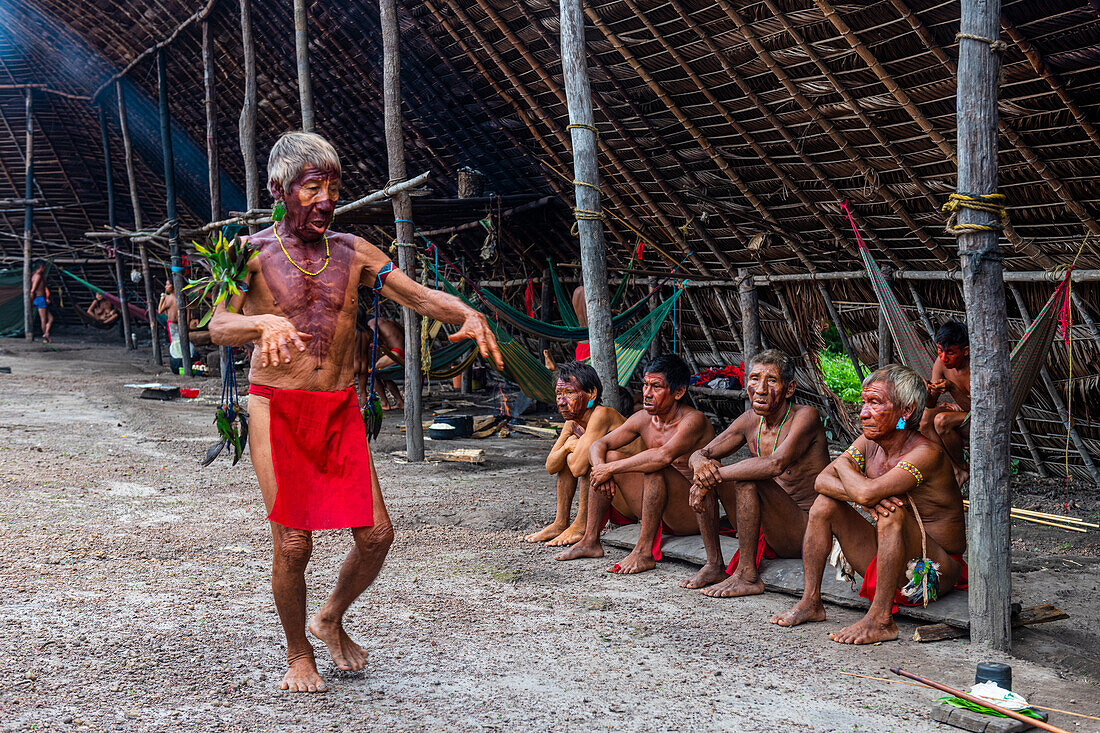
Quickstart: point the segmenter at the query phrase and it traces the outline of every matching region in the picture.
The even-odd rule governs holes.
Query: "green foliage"
[[[185,289],[199,291],[198,299],[208,303],[209,296],[213,296],[212,308],[200,318],[199,327],[205,326],[213,315],[214,307],[234,296],[243,292],[251,250],[247,245],[241,245],[239,240],[228,241],[219,230],[208,247],[192,242],[192,246],[198,256],[198,260],[209,273],[206,277],[190,280]]]
[[[825,350],[819,353],[819,363],[823,379],[830,389],[845,402],[856,403],[861,402],[861,384],[854,367],[846,356]]]

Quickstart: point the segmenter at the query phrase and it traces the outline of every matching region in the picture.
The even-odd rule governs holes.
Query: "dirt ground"
[[[212,420],[219,382],[193,379],[203,392],[197,401],[147,402],[124,383],[154,379],[181,385],[185,380],[162,373],[142,354],[61,337],[53,347],[1,339],[0,416],[0,730],[465,730],[561,730],[922,731],[943,729],[928,718],[934,691],[847,676],[843,672],[890,678],[895,665],[962,687],[971,682],[977,661],[997,658],[1013,665],[1014,689],[1038,704],[1100,716],[1100,622],[1097,553],[1080,548],[1097,540],[1015,523],[1015,595],[1025,606],[1052,601],[1073,618],[1019,632],[1013,658],[982,651],[961,640],[922,645],[909,641],[914,625],[900,622],[902,641],[865,648],[840,647],[825,632],[858,619],[856,612],[830,607],[828,622],[786,630],[766,623],[767,617],[792,605],[793,598],[773,594],[738,600],[710,599],[675,586],[690,568],[670,561],[641,576],[619,577],[603,571],[625,553],[611,548],[605,561],[554,562],[551,550],[519,541],[553,514],[552,482],[541,467],[548,441],[527,436],[462,443],[490,450],[487,465],[398,463],[389,453],[404,447],[396,416],[387,418],[375,457],[398,537],[378,581],[348,614],[348,630],[372,655],[366,673],[340,675],[321,648],[319,664],[331,687],[325,695],[292,695],[278,691],[285,651],[269,588],[269,533],[248,458],[233,468],[224,457],[204,470],[198,460],[214,436]],[[310,610],[319,607],[350,544],[346,532],[320,532],[308,576]],[[1051,721],[1068,729],[1100,731],[1100,722],[1054,714]]]

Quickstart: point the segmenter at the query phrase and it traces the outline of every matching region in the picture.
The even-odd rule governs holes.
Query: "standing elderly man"
[[[792,403],[796,386],[793,360],[780,350],[766,350],[751,357],[745,388],[753,409],[740,415],[725,431],[691,457],[690,463],[695,475],[689,502],[697,513],[708,561],[696,574],[679,582],[682,588],[702,588],[705,596],[730,597],[764,593],[764,585],[758,570],[764,548],[769,547],[780,557],[799,558],[809,510],[817,496],[814,487],[816,478],[829,462],[827,438],[816,408]],[[719,535],[719,502],[725,507],[729,519],[738,531],[739,551],[728,568],[724,565]],[[724,467],[719,461],[738,450],[743,445],[747,445],[751,457]]]
[[[250,375],[250,454],[269,517],[274,547],[272,588],[287,641],[288,670],[281,684],[282,689],[303,692],[325,691],[306,632],[306,591],[304,572],[312,551],[312,530],[350,527],[354,545],[343,564],[333,593],[309,622],[309,631],[326,644],[336,666],[348,672],[364,668],[367,653],[346,634],[342,622],[346,610],[377,576],[394,536],[366,439],[355,392],[354,346],[358,288],[362,284],[407,307],[446,323],[462,324],[451,340],[475,339],[483,355],[500,362],[499,350],[483,316],[451,296],[426,289],[400,271],[380,250],[357,236],[328,231],[338,197],[341,169],[335,149],[323,138],[313,133],[285,133],[273,146],[268,162],[269,188],[285,217],[246,240],[252,251],[244,292],[218,307],[209,327],[214,341],[231,347],[255,342]]]
[[[772,617],[770,622],[783,626],[826,620],[820,594],[822,576],[836,536],[846,560],[864,577],[860,594],[872,602],[863,619],[828,636],[841,644],[870,644],[897,638],[898,630],[893,618],[897,604],[920,605],[956,588],[965,588],[966,568],[962,555],[967,547],[962,499],[950,460],[941,447],[917,431],[927,397],[924,380],[910,368],[892,364],[875,371],[863,381],[861,418],[863,434],[819,475],[815,487],[819,495],[813,504],[803,546],[804,596],[791,610]],[[861,505],[876,518],[874,525],[848,503]]]

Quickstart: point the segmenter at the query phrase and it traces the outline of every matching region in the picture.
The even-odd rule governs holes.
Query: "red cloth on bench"
[[[617,511],[614,507],[610,507],[604,519],[604,526],[609,520],[619,526],[635,523],[635,520],[629,518]],[[661,550],[664,528],[664,524],[662,520],[658,526],[654,539],[652,547],[652,554],[655,561],[661,561],[663,557]],[[617,563],[612,570],[617,572],[619,567]]]
[[[873,601],[877,582],[877,555],[871,560],[863,577],[863,581],[858,594],[867,599]],[[961,574],[959,579],[951,590],[968,590],[968,567],[961,554],[952,554],[948,555],[961,564]],[[891,613],[897,613],[899,605],[912,606],[919,606],[924,604],[909,602],[899,589],[895,593],[894,602]]]
[[[756,555],[756,568],[759,569],[763,559],[774,559],[779,556],[767,543],[762,529],[758,537],[758,543]],[[726,570],[727,574],[732,574],[736,570],[740,558],[738,549],[735,553]]]

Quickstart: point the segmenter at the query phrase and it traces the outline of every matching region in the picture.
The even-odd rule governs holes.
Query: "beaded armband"
[[[923,476],[920,470],[915,465],[908,461],[902,460],[897,463],[896,467],[904,470],[910,473],[917,481],[917,486],[920,486],[923,482]]]
[[[375,282],[372,289],[375,291],[380,291],[383,287],[386,280],[391,273],[396,269],[391,260],[381,267],[376,276]]]
[[[860,470],[861,471],[865,471],[866,465],[866,459],[863,453],[854,447],[849,447],[845,452],[855,463]]]

